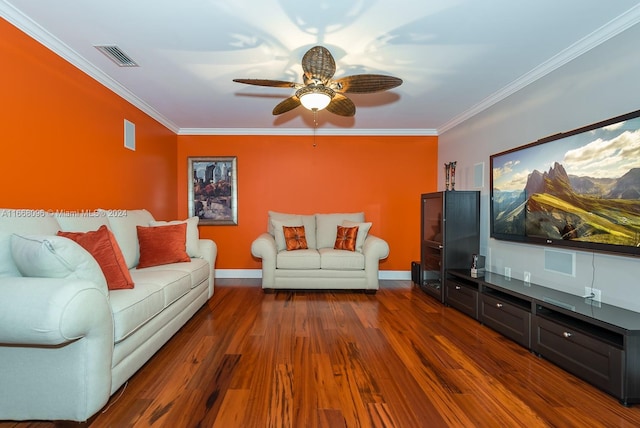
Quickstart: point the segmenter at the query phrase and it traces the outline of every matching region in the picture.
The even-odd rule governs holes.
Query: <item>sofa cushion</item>
[[[192,263],[183,263],[131,270],[131,274],[136,286],[133,290],[114,290],[110,292],[110,296],[114,322],[115,343],[120,342],[144,325],[164,309],[179,299],[190,291],[192,287],[192,274],[196,271],[201,272],[202,265],[207,266],[206,260],[196,259],[197,261],[191,266],[195,271],[186,266]]]
[[[300,216],[295,216],[287,219],[279,220],[272,220],[273,231],[273,235],[275,240],[276,246],[277,251],[285,250],[287,246],[285,237],[284,232],[285,227],[302,227],[302,220]]]
[[[176,271],[184,273],[190,277],[191,288],[194,288],[204,281],[208,279],[209,275],[209,263],[204,259],[198,258],[194,258],[189,262],[174,263],[169,265],[163,265],[131,270],[132,277],[142,274],[147,275],[143,272],[155,272]]]
[[[308,249],[307,243],[305,235],[305,230],[304,226],[295,226],[289,227],[285,226],[283,227],[285,242],[286,240],[286,250],[289,251],[295,250]]]
[[[165,300],[162,283],[143,280],[132,272],[132,276],[136,284],[136,288],[125,290],[113,290],[109,292],[114,325],[114,341],[117,343],[123,340],[145,324],[164,309],[164,304]]]
[[[172,225],[152,227],[153,226],[137,226],[137,229],[140,252],[139,262],[137,267],[141,268],[174,263],[191,261],[186,251],[186,223],[181,223]]]
[[[335,270],[364,270],[365,266],[365,258],[363,254],[355,251],[349,251],[330,248],[319,248],[321,270],[322,269]]]
[[[148,210],[143,209],[139,210],[98,210],[108,218],[110,226],[122,251],[129,270],[138,264],[139,256],[139,246],[136,226],[149,226],[150,223],[155,220]]]
[[[98,263],[106,279],[109,290],[120,289],[129,289],[134,287],[134,284],[119,246],[112,232],[104,224],[95,231],[81,232],[74,232],[58,231],[58,236],[62,236],[70,239],[76,242],[91,254]]]
[[[174,265],[167,265],[163,266],[158,266],[150,268],[132,269],[132,275],[138,282],[158,285],[163,292],[163,307],[167,307],[191,290],[192,284],[190,272],[186,269],[173,269]]]
[[[101,268],[91,254],[74,241],[67,238],[56,236],[28,235],[24,236],[15,234],[11,238],[11,255],[21,275],[27,277],[66,278],[88,280],[106,289],[107,283]]]
[[[340,226],[340,224],[337,228],[337,232],[336,239],[334,245],[334,249],[353,251],[355,251],[356,247],[356,240],[358,232],[358,226],[350,227]]]
[[[301,221],[301,215],[295,214],[281,213],[272,211],[268,211],[268,231],[271,235],[275,237],[275,233],[276,227],[272,221],[278,221],[299,220]]]
[[[11,255],[11,237],[13,233],[24,235],[43,235],[52,236],[56,234],[60,227],[56,219],[50,214],[43,210],[15,209],[0,209],[0,277],[13,277],[21,275],[14,262]]]
[[[364,215],[363,211],[358,213],[345,213],[323,214],[316,214],[316,240],[317,248],[333,248],[335,243],[337,233],[337,226],[342,224],[343,221],[347,220],[355,222],[364,222]]]
[[[199,242],[199,231],[198,229],[199,217],[194,216],[182,221],[177,220],[173,221],[152,221],[149,226],[157,226],[172,225],[184,223],[187,223],[186,236],[186,252],[191,257],[201,257]]]
[[[286,224],[294,226],[302,224],[305,228],[305,235],[307,242],[308,249],[318,249],[316,241],[316,220],[315,215],[289,214],[269,211],[268,224],[268,232],[275,237],[275,232],[272,220],[281,221],[293,218],[300,218],[302,223],[294,224]]]
[[[98,230],[100,226],[104,225],[110,228],[108,218],[104,211],[95,210],[95,211],[78,212],[68,211],[59,211],[53,214],[60,226],[59,229],[63,231],[74,232],[85,232]]]
[[[363,251],[363,246],[370,229],[372,226],[372,222],[355,222],[347,220],[342,222],[342,226],[351,227],[358,226],[358,230],[356,242],[356,251],[361,252]]]
[[[311,269],[320,269],[320,255],[317,250],[311,249],[305,249],[307,250],[289,251],[280,251],[276,257],[276,269],[296,269],[300,270]]]

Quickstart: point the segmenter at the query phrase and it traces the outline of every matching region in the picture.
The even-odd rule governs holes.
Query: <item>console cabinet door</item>
[[[547,359],[575,375],[621,399],[623,395],[623,374],[624,351],[619,348],[558,323],[539,316],[534,316],[534,343],[533,350]]]

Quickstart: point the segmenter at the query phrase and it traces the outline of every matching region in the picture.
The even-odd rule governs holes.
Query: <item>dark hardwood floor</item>
[[[122,388],[90,423],[91,428],[106,427],[412,427],[640,427],[640,407],[624,407],[616,400],[464,315],[435,301],[407,281],[382,281],[382,287],[376,295],[348,292],[279,292],[264,295],[256,280],[218,280],[215,293],[209,303]],[[0,422],[0,427],[50,427],[55,424],[43,422]]]

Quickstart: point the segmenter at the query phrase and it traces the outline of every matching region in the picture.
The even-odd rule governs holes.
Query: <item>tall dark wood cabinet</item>
[[[444,303],[445,296],[444,289],[446,270],[451,269],[471,268],[472,254],[479,254],[480,202],[480,195],[478,191],[457,191],[453,190],[421,194],[421,278],[420,287],[427,293]]]

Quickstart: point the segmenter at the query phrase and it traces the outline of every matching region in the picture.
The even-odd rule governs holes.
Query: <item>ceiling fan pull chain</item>
[[[313,110],[313,118],[314,122],[313,135],[313,143],[312,145],[314,148],[317,147],[316,138],[317,127],[318,125],[317,118],[318,110]]]

